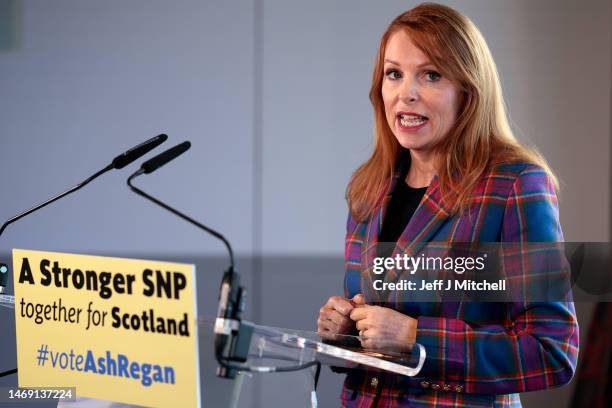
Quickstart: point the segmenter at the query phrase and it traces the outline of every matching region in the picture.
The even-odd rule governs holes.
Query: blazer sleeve
[[[358,231],[357,231],[361,224],[356,221],[349,210],[346,229],[345,242],[344,267],[345,267],[344,286],[344,296],[348,299],[361,292],[361,248],[362,238]]]
[[[499,324],[480,325],[453,318],[422,316],[418,318],[416,342],[426,346],[427,358],[420,376],[449,384],[453,389],[469,393],[505,394],[529,391],[564,385],[570,381],[575,371],[578,352],[578,327],[573,302],[525,302],[505,303],[506,321]],[[502,241],[513,242],[559,242],[563,239],[559,222],[557,199],[551,179],[542,168],[531,166],[522,171],[516,178],[506,204],[502,230]]]

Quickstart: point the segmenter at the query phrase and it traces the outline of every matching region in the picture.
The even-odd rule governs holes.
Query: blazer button
[[[432,384],[431,383],[431,388],[434,390],[438,390],[440,389],[440,385],[436,383]]]
[[[373,377],[371,380],[371,386],[375,388],[376,388],[379,382],[379,381],[377,377]]]
[[[459,385],[456,385],[454,389],[455,391],[455,392],[459,393],[463,392],[464,389],[463,386]]]
[[[447,384],[444,384],[442,388],[443,388],[444,391],[450,391],[452,389],[451,385]]]
[[[428,388],[430,387],[430,383],[427,381],[421,381],[420,384],[421,387],[424,388]]]

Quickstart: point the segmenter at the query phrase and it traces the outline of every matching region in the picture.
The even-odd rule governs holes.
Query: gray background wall
[[[140,185],[225,233],[235,246],[250,292],[249,317],[265,324],[313,330],[318,308],[330,294],[341,293],[343,237],[346,214],[344,190],[351,173],[369,154],[372,144],[372,119],[367,93],[378,40],[392,17],[418,3],[411,1],[314,1],[258,0],[254,1],[70,0],[0,0],[0,184],[3,193],[0,218],[6,218],[74,183],[102,167],[119,152],[157,133],[168,132],[173,143],[191,139],[193,149],[176,163],[140,181]],[[481,29],[498,63],[510,116],[522,140],[537,145],[562,180],[561,217],[567,241],[608,241],[610,236],[610,147],[612,8],[608,0],[573,1],[565,0],[474,0],[444,2],[466,13]],[[212,316],[224,251],[220,244],[129,192],[123,183],[133,166],[126,171],[109,174],[84,190],[8,228],[0,241],[0,251],[7,253],[12,247],[197,261],[202,277],[200,313]],[[288,389],[303,378],[299,375],[248,379],[243,406],[285,406],[292,400]],[[571,387],[522,396],[526,407],[545,402],[562,406],[570,395]],[[322,406],[337,406],[341,377],[324,371],[320,395]],[[13,345],[11,314],[2,311],[2,342]],[[205,388],[225,391],[221,383],[205,370]],[[578,305],[582,326],[586,328],[592,304]]]

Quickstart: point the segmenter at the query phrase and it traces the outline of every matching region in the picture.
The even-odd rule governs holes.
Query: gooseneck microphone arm
[[[133,185],[132,180],[136,177],[143,173],[136,172],[130,177],[127,182],[128,185],[132,191],[149,200],[162,207],[190,223],[206,231],[221,240],[225,245],[229,253],[230,259],[230,268],[234,269],[234,257],[232,248],[226,238],[221,234],[213,229],[208,227],[205,225],[182,213],[145,192]]]
[[[8,226],[34,212],[39,210],[64,197],[82,188],[98,177],[107,172],[114,169],[121,169],[138,159],[167,140],[168,136],[165,134],[161,134],[153,137],[115,157],[110,164],[78,184],[59,194],[49,199],[34,206],[29,209],[10,218],[0,228],[0,237]],[[3,293],[7,283],[9,274],[8,271],[4,273],[0,273],[0,295]],[[12,374],[17,373],[17,369],[8,370],[0,372],[0,378]]]
[[[168,139],[166,134],[160,134],[125,152],[117,156],[110,164],[78,184],[67,190],[23,212],[12,217],[5,222],[0,229],[0,236],[9,225],[30,214],[82,188],[98,177],[107,172],[114,169],[120,169],[131,163],[139,158]]]
[[[143,174],[149,174],[161,167],[185,152],[192,146],[188,140],[171,148],[142,164],[141,168],[130,176],[127,181],[127,184],[132,191],[171,212],[186,221],[202,229],[222,241],[226,247],[228,251],[230,259],[230,268],[234,270],[234,256],[232,248],[228,240],[222,234],[179,211],[145,192],[132,184],[133,179]]]
[[[208,232],[222,241],[228,250],[230,259],[230,268],[234,270],[234,255],[231,246],[227,240],[223,235],[211,228],[182,213],[170,206],[152,196],[132,184],[133,179],[142,174],[139,169],[139,171],[130,176],[127,183],[131,190],[137,194],[147,199],[169,211],[190,223]]]
[[[89,183],[101,175],[113,169],[114,168],[112,164],[110,164],[90,177],[67,190],[17,215],[16,215],[5,222],[0,229],[0,236],[9,225],[30,214],[82,188]]]

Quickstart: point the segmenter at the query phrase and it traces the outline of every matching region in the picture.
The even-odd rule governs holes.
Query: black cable
[[[253,366],[229,363],[224,361],[224,358],[221,356],[217,356],[217,362],[223,367],[229,369],[234,369],[240,371],[259,373],[289,372],[298,371],[317,365],[319,367],[321,363],[317,361],[313,361],[305,363],[299,365],[289,366]]]
[[[225,345],[226,344],[220,341],[216,342],[215,353],[215,357],[220,366],[227,369],[232,369],[240,371],[260,373],[287,372],[299,371],[316,365],[320,368],[321,363],[318,361],[312,361],[298,365],[288,366],[252,366],[240,364],[236,364],[229,362],[222,356],[222,352]]]
[[[317,389],[319,378],[321,370],[321,364],[318,360],[317,363],[314,379],[314,390],[316,391]]]
[[[8,376],[9,375],[16,374],[18,370],[19,369],[16,368],[2,372],[0,372],[0,377]]]

